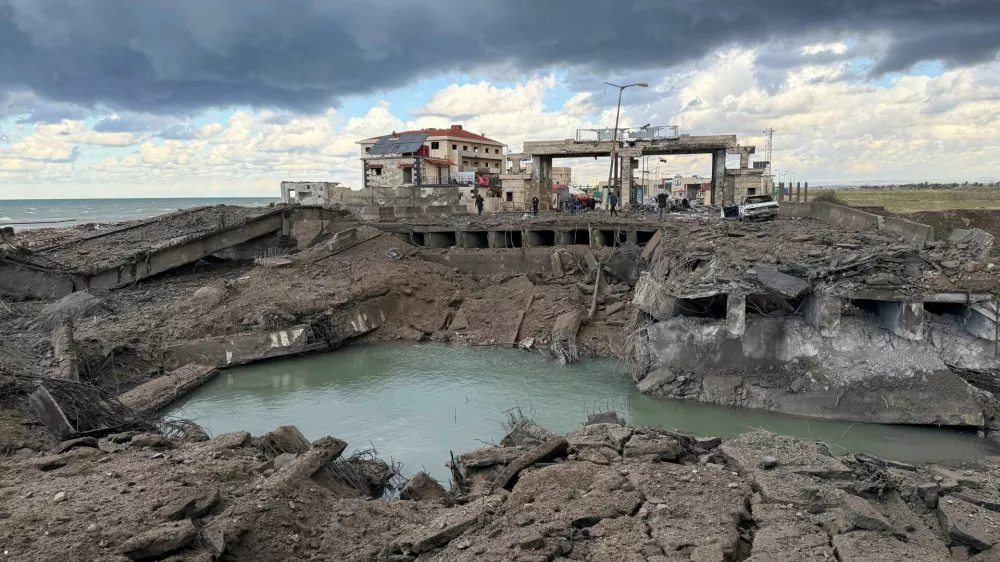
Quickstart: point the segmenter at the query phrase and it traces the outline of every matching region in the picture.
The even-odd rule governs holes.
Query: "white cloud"
[[[851,78],[851,67],[846,61],[802,66],[788,72],[778,85],[762,84],[754,50],[737,49],[712,55],[699,64],[665,78],[632,106],[623,106],[622,125],[677,124],[686,134],[737,134],[742,144],[757,144],[759,158],[763,158],[763,129],[775,127],[774,168],[794,171],[800,181],[859,181],[877,179],[942,180],[996,178],[1000,156],[1000,63],[929,76],[905,76],[883,84],[861,83]],[[576,93],[560,107],[545,108],[545,95],[558,85],[553,76],[539,76],[510,87],[497,87],[485,82],[449,86],[434,94],[406,122],[385,102],[375,101],[368,113],[347,118],[332,109],[320,115],[299,116],[281,113],[238,111],[225,122],[203,125],[190,140],[164,140],[127,133],[96,133],[79,120],[27,128],[19,126],[9,133],[13,143],[0,146],[0,184],[39,181],[73,181],[77,194],[108,195],[127,188],[130,195],[197,194],[214,191],[246,195],[276,195],[280,180],[327,180],[360,185],[359,140],[389,132],[462,123],[465,129],[495,138],[517,153],[526,139],[572,139],[577,129],[609,126],[614,121],[614,108],[602,108],[591,92]],[[665,176],[709,173],[710,158],[703,156],[672,156],[663,163],[651,158],[648,169]],[[574,167],[574,183],[592,185],[607,177],[607,160],[573,159],[554,163]],[[840,52],[840,44],[807,46],[808,52]],[[95,154],[95,158],[77,159],[79,154]],[[123,154],[121,148],[130,146],[134,152]]]

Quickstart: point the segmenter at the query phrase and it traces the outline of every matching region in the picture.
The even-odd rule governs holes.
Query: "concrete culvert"
[[[70,294],[44,307],[38,316],[38,320],[31,326],[33,330],[52,330],[64,321],[69,320],[77,324],[84,320],[98,315],[106,311],[104,301],[87,291],[78,291]]]

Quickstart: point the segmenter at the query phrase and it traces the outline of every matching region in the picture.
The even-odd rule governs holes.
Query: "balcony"
[[[491,153],[478,152],[463,150],[452,150],[456,158],[461,159],[465,158],[470,159],[476,159],[503,160],[503,154],[494,154],[491,148]]]

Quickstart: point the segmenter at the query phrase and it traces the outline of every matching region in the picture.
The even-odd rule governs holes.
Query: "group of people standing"
[[[659,219],[662,219],[665,210],[668,204],[668,197],[666,193],[658,193],[656,199]],[[619,199],[616,193],[612,192],[609,195],[609,207],[611,216],[620,216],[618,210]],[[475,194],[474,201],[478,215],[482,215],[484,204],[484,198],[478,193]],[[571,197],[569,205],[570,213],[572,214],[583,204]],[[539,199],[536,195],[531,201],[532,211],[536,217],[539,210]],[[591,203],[591,211],[594,207],[592,198]]]

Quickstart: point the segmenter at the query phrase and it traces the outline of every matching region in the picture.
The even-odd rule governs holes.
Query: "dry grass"
[[[1000,187],[957,187],[956,188],[922,189],[918,188],[900,189],[876,189],[836,190],[836,196],[849,206],[870,206],[885,207],[889,212],[900,213],[970,209],[1000,209]],[[818,196],[831,190],[817,190],[813,192]]]

